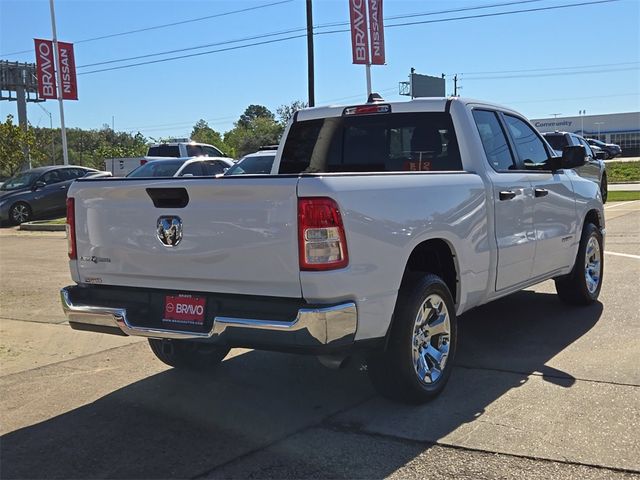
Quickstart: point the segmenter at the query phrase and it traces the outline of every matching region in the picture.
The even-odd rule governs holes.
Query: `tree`
[[[252,104],[247,107],[245,111],[240,117],[237,124],[242,127],[249,128],[251,123],[258,118],[263,118],[268,119],[273,121],[275,118],[274,114],[268,109],[261,105],[256,105]]]
[[[23,148],[27,147],[31,150],[35,144],[35,137],[33,132],[30,128],[26,131],[19,126],[13,124],[13,115],[7,115],[5,122],[0,123],[0,175],[7,176],[13,176],[26,163]]]
[[[259,117],[252,120],[247,127],[240,125],[240,122],[236,122],[234,129],[225,133],[224,139],[225,143],[233,149],[234,156],[241,157],[249,153],[257,151],[261,146],[268,145],[278,144],[283,131],[283,126],[272,118]]]
[[[280,123],[285,127],[289,121],[297,111],[308,107],[308,103],[300,100],[296,100],[288,104],[284,104],[277,108],[277,113]]]
[[[194,125],[190,138],[193,140],[200,143],[204,143],[216,146],[220,149],[225,150],[223,143],[222,135],[218,132],[211,128],[205,120],[201,119]]]

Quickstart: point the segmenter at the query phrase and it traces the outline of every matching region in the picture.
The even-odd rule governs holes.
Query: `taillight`
[[[298,199],[299,262],[301,270],[329,270],[343,268],[348,265],[348,253],[344,228],[339,208],[334,200],[324,197],[310,197]]]
[[[75,260],[77,257],[76,241],[75,222],[75,203],[74,198],[66,198],[66,228],[68,244],[68,254],[70,259]]]
[[[140,162],[140,166],[144,165],[149,161],[145,159],[141,159]]]
[[[369,114],[390,113],[391,109],[390,105],[386,104],[378,105],[365,105],[345,108],[342,115],[364,115]]]

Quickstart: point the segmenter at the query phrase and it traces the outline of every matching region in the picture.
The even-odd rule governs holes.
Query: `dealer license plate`
[[[201,326],[204,324],[206,303],[206,298],[197,296],[180,294],[176,295],[166,295],[165,300],[163,322],[174,324]]]

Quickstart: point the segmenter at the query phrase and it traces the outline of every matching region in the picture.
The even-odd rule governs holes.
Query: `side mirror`
[[[585,150],[584,146],[578,145],[580,146],[568,146],[564,147],[562,152],[562,156],[560,160],[560,168],[565,169],[570,169],[579,167],[584,165],[585,163],[586,150]]]
[[[33,184],[32,189],[33,191],[37,190],[46,186],[46,183],[42,181],[37,181]]]
[[[600,151],[595,154],[596,158],[597,159],[601,160],[605,160],[606,156],[605,152],[604,151]]]

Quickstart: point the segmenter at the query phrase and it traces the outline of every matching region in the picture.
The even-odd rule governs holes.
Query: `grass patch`
[[[43,220],[37,220],[32,222],[32,223],[41,224],[51,224],[62,225],[66,224],[66,217],[62,217],[62,218]]]
[[[640,181],[640,161],[635,161],[631,162],[615,162],[606,164],[606,169],[609,183],[623,182]]]
[[[607,201],[625,201],[640,200],[640,191],[613,191],[609,190],[608,194]]]

